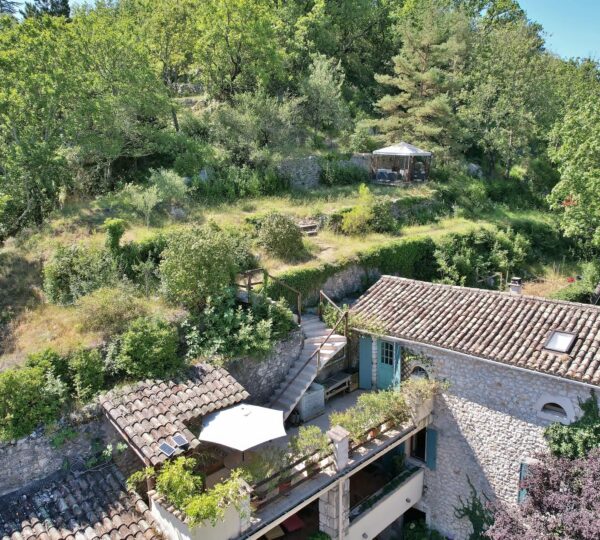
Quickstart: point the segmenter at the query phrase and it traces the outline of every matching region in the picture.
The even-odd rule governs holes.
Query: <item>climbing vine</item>
[[[473,484],[467,474],[467,481],[469,485],[470,491],[469,497],[464,501],[459,495],[458,499],[461,506],[454,507],[454,516],[459,519],[467,518],[472,525],[473,531],[468,538],[468,540],[484,540],[487,538],[484,533],[493,523],[493,513],[488,506],[489,498],[483,493],[484,501],[480,498]]]

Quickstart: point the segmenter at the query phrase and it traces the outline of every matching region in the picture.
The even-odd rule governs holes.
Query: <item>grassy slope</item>
[[[318,189],[314,191],[213,206],[196,205],[188,209],[188,220],[185,224],[175,223],[166,216],[158,216],[151,228],[144,227],[140,218],[119,207],[113,196],[103,197],[90,202],[72,202],[39,230],[27,232],[12,240],[0,251],[0,316],[0,322],[12,319],[11,325],[0,344],[0,369],[20,363],[26,354],[51,345],[64,353],[80,345],[90,346],[99,342],[102,337],[94,333],[83,332],[77,323],[77,308],[45,305],[41,288],[41,272],[43,260],[50,256],[57,245],[78,242],[89,244],[100,244],[104,242],[102,224],[107,217],[124,217],[129,225],[124,241],[140,240],[159,231],[165,232],[175,227],[188,227],[211,220],[223,226],[244,228],[247,219],[274,209],[300,218],[330,212],[355,205],[358,199],[356,186]],[[306,261],[293,265],[261,255],[261,264],[271,272],[277,274],[293,266],[315,266],[323,262],[331,262],[349,258],[366,249],[392,240],[391,235],[371,234],[361,237],[349,237],[336,235],[329,231],[321,231],[318,236],[305,240],[311,257]],[[473,228],[495,225],[508,227],[513,220],[547,221],[548,215],[538,211],[514,212],[498,209],[478,219],[450,217],[437,222],[403,229],[402,238],[430,236],[435,239],[451,232],[465,232]],[[418,201],[432,197],[433,191],[428,186],[421,186],[409,189],[373,186],[373,192],[378,196],[387,196]],[[167,310],[157,301],[151,301],[151,311]]]

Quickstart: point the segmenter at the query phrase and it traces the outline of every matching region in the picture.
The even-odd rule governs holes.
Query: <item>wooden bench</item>
[[[349,373],[343,372],[339,372],[327,378],[322,384],[325,388],[325,399],[326,401],[332,397],[340,393],[349,391],[351,386],[351,379],[352,375]]]

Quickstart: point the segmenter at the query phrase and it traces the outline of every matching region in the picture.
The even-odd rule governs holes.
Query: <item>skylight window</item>
[[[545,348],[552,351],[560,353],[569,353],[576,339],[576,335],[572,333],[559,331],[553,331],[545,345]]]

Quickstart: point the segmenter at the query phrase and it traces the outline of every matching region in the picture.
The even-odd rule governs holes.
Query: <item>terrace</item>
[[[257,538],[297,517],[298,512],[313,504],[313,532],[335,528],[336,518],[325,514],[323,508],[338,507],[326,501],[342,489],[347,492],[346,503],[353,506],[352,521],[361,524],[362,514],[369,514],[393,493],[399,493],[413,504],[421,498],[422,486],[418,471],[390,466],[393,455],[405,455],[403,443],[429,423],[432,405],[431,390],[411,386],[411,380],[404,383],[402,389],[377,392],[354,391],[329,398],[322,414],[300,426],[284,430],[282,411],[240,403],[249,395],[224,369],[201,364],[192,368],[185,379],[169,381],[144,381],[108,394],[102,401],[105,412],[115,428],[123,435],[145,465],[155,467],[149,476],[139,477],[139,488],[146,481],[152,515],[169,537],[183,539],[204,538]],[[356,527],[349,520],[350,506],[343,513],[349,527]],[[314,522],[317,501],[319,521]],[[396,510],[385,515],[399,517]],[[436,383],[425,381],[433,388]]]

